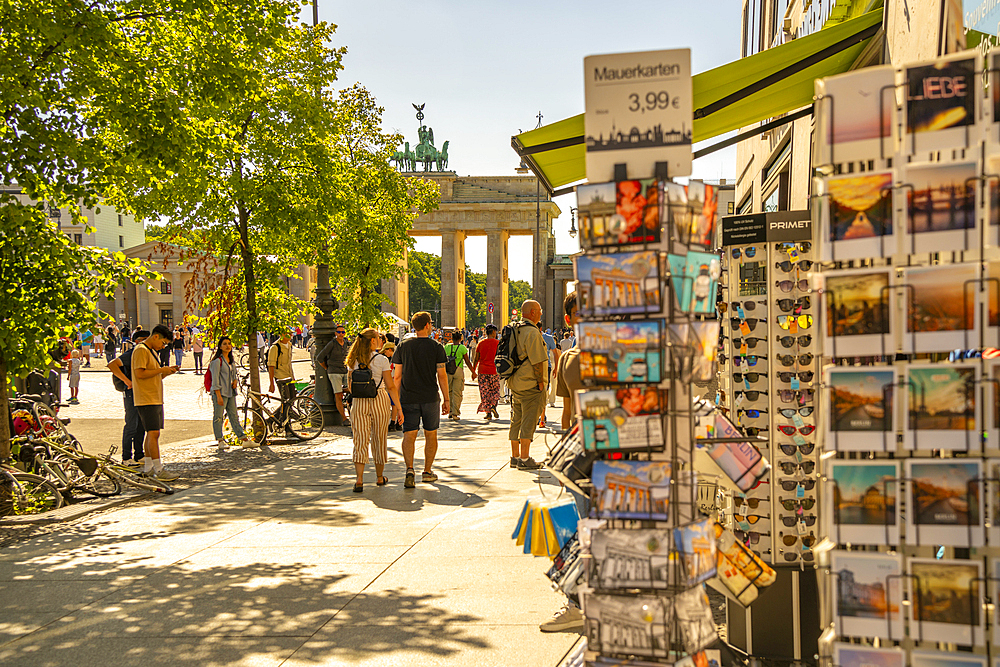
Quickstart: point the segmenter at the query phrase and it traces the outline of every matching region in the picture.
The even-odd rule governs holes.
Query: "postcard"
[[[716,320],[691,322],[690,337],[690,346],[693,356],[691,372],[691,380],[698,382],[708,382],[715,379],[717,372],[716,363],[720,330],[720,322]]]
[[[894,153],[893,131],[896,107],[894,98],[895,68],[890,65],[878,67],[870,67],[816,80],[815,91],[818,98],[816,105],[821,112],[816,114],[818,150],[813,162],[817,165],[830,165],[881,157],[892,157]]]
[[[979,234],[977,224],[977,197],[979,169],[975,162],[958,163],[911,164],[906,167],[901,179],[907,185],[899,193],[905,197],[906,222],[903,230],[902,251],[908,254],[970,249],[979,246]]]
[[[904,352],[919,352],[944,351],[974,347],[978,342],[977,328],[979,323],[978,292],[978,266],[973,264],[941,264],[936,266],[904,269],[902,283],[906,286],[902,293],[906,298],[907,309],[904,319],[902,346]]]
[[[740,490],[745,492],[752,488],[770,469],[770,465],[756,446],[748,442],[733,442],[711,443],[706,445],[709,456]],[[745,437],[729,419],[721,414],[715,414],[714,438],[731,439]]]
[[[585,248],[602,247],[618,247],[634,245],[659,245],[661,238],[661,228],[659,196],[660,185],[656,178],[584,185],[577,188],[577,194],[580,220],[581,246]]]
[[[665,211],[661,215],[662,220],[669,225],[675,241],[686,246],[690,241],[694,218],[694,212],[689,204],[686,186],[672,181],[664,181],[663,186],[663,193],[661,200],[665,207]]]
[[[821,245],[824,260],[834,260],[839,261],[862,258],[891,256],[898,251],[896,227],[893,223],[893,171],[885,171],[827,178],[823,180],[824,195],[822,199],[823,233],[829,242]]]
[[[985,522],[989,544],[994,545],[1000,543],[1000,459],[987,459],[986,464],[986,477],[985,488],[987,492],[985,497],[990,500],[986,508],[987,514]],[[996,621],[1000,626],[1000,616]],[[1000,635],[997,640],[1000,641]]]
[[[913,64],[904,68],[902,72],[906,101],[903,106],[905,134],[903,139],[904,149],[909,155],[938,150],[945,150],[969,145],[971,139],[967,134],[977,121],[975,101],[978,87],[976,72],[980,70],[978,53],[965,52],[951,57],[940,58],[930,62]]]
[[[981,546],[983,542],[983,470],[981,461],[965,459],[911,459],[906,461],[906,476],[909,480],[909,506],[906,515],[907,541],[919,544],[948,544],[960,546]]]
[[[993,558],[990,562],[991,571],[993,579],[989,584],[991,590],[990,594],[994,600],[1000,599],[1000,559]],[[994,644],[1000,642],[1000,620],[994,610],[993,619],[993,640]],[[1000,658],[996,658],[993,663],[993,667],[1000,667]],[[994,495],[994,503],[996,499]]]
[[[714,641],[717,637],[716,631],[708,598],[703,586],[699,586],[673,597],[674,619],[681,631],[681,638],[685,651],[690,652],[698,651]]]
[[[586,622],[586,634],[588,641],[588,649],[605,654],[618,654],[651,657],[667,657],[671,648],[673,608],[670,599],[647,595],[636,595],[622,596],[585,593],[581,596]]]
[[[824,350],[833,357],[882,355],[895,352],[895,345],[892,335],[891,315],[895,301],[894,269],[884,268],[868,268],[839,271],[832,271],[823,274],[826,323],[824,334]]]
[[[965,653],[912,650],[911,655],[910,667],[986,667],[987,661],[985,656]],[[918,634],[919,630],[911,630],[911,634]]]
[[[981,279],[987,288],[981,294],[985,299],[985,310],[986,326],[984,331],[983,342],[983,347],[1000,347],[1000,261],[994,260],[987,260],[985,264],[985,270]],[[975,291],[980,292],[978,284]]]
[[[662,308],[658,254],[652,250],[620,253],[578,255],[574,257],[575,270],[580,298],[578,310],[581,317],[648,313],[659,314]]]
[[[668,520],[668,508],[671,491],[671,463],[666,461],[636,461],[606,460],[594,462],[592,473],[595,502],[591,510],[597,518],[614,519],[625,519]]]
[[[881,459],[860,461],[835,459],[828,462],[826,468],[830,484],[825,485],[827,515],[829,523],[829,534],[838,543],[890,545],[899,542],[900,509],[898,499],[898,481],[901,476],[899,461]]]
[[[689,205],[693,208],[693,215],[690,239],[690,244],[713,249],[716,245],[716,233],[718,217],[718,188],[695,179],[691,179],[687,187]]]
[[[905,667],[905,654],[901,649],[891,648],[875,648],[865,645],[842,643],[834,643],[834,651],[833,664],[839,667]]]
[[[696,522],[683,526],[674,529],[674,543],[681,557],[682,575],[679,580],[681,584],[687,586],[693,586],[715,576],[717,564],[717,543],[714,526],[715,522],[711,517]]]
[[[911,450],[923,450],[938,449],[968,451],[978,446],[976,393],[979,369],[977,364],[956,363],[952,364],[911,364],[906,367],[905,385],[907,390],[906,409],[907,418],[904,430],[903,448]]]
[[[662,378],[662,351],[666,331],[664,320],[657,320],[617,322],[585,322],[577,325],[577,337],[580,351],[580,377],[585,384],[613,384],[625,382],[660,382]]]
[[[980,581],[983,577],[982,562],[974,560],[946,560],[911,558],[908,562],[908,581],[910,592],[910,636],[919,641],[941,641],[969,646],[984,644],[983,613],[980,597]],[[913,666],[917,665],[917,657],[914,651]],[[947,660],[953,660],[952,654],[947,654]],[[931,667],[930,663],[920,663],[927,667]],[[927,655],[944,656],[939,653]]]
[[[585,450],[594,451],[662,450],[665,445],[665,419],[661,413],[665,409],[666,391],[655,385],[648,385],[606,390],[586,390],[577,392],[578,412],[581,416],[580,425]]]
[[[721,262],[717,254],[690,250],[686,255],[667,255],[673,289],[677,297],[678,306],[682,312],[710,314],[715,313],[717,282],[721,274]]]
[[[825,421],[827,428],[827,447],[839,451],[896,451],[896,412],[893,399],[896,382],[896,370],[891,367],[844,368],[832,367],[827,370],[826,379],[830,400],[828,417]]]
[[[901,600],[902,565],[900,556],[869,552],[833,551],[830,556],[835,622],[835,627],[839,636],[876,637],[901,640],[904,636],[902,616],[900,612]]]

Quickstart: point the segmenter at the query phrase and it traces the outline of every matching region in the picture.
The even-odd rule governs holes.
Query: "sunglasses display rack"
[[[864,69],[817,82],[813,208],[819,259],[811,283],[820,291],[819,324],[824,363],[817,442],[824,453],[818,487],[824,505],[816,570],[822,598],[820,660],[832,667],[878,664],[884,667],[997,667],[1000,641],[1000,499],[1000,279],[1000,59],[994,54],[986,64],[978,52],[969,51],[922,63]],[[922,94],[941,81],[961,85],[946,96]]]
[[[734,491],[724,521],[746,545],[773,566],[797,566],[814,558],[811,549],[817,538],[818,502],[815,476],[819,461],[815,441],[815,396],[817,377],[815,314],[816,299],[808,276],[815,261],[807,212],[788,212],[781,214],[757,214],[727,217],[722,219],[724,273],[729,277],[721,289],[717,306],[724,325],[720,343],[719,405],[745,436],[758,438],[758,444],[772,463],[771,471],[751,489]],[[793,220],[796,225],[774,225]]]
[[[694,383],[715,379],[719,329],[714,297],[722,265],[713,251],[716,223],[713,188],[693,180],[686,186],[660,178],[581,186],[577,191],[583,252],[573,258],[579,299],[577,333],[580,350],[580,376],[585,388],[576,392],[578,435],[564,438],[550,454],[547,465],[564,484],[591,495],[590,514],[580,522],[578,549],[581,566],[575,571],[557,558],[559,581],[571,580],[580,594],[588,646],[583,656],[586,664],[658,664],[707,665],[704,650],[718,639],[703,583],[717,573],[717,540],[715,520],[699,511],[706,497],[716,497],[718,488],[694,473],[695,429]]]

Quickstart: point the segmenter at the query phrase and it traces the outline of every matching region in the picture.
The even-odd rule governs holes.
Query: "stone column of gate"
[[[443,327],[465,327],[464,247],[466,235],[464,231],[448,231],[442,233],[441,320],[439,324]]]
[[[495,308],[492,323],[496,325],[501,329],[509,320],[508,242],[510,234],[506,231],[489,231],[487,235],[487,277],[486,294],[488,303],[493,303]]]
[[[170,273],[171,278],[172,298],[173,323],[176,325],[183,324],[185,287],[184,285],[182,272],[178,270]]]

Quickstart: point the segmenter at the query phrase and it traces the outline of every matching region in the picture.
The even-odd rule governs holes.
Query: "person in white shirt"
[[[387,456],[387,444],[388,426],[391,420],[402,424],[403,415],[398,391],[393,380],[389,359],[378,351],[379,334],[374,328],[367,328],[357,336],[347,355],[346,364],[349,370],[348,378],[349,386],[354,377],[354,371],[358,370],[362,365],[369,369],[377,388],[377,394],[374,398],[354,397],[351,415],[354,448],[353,457],[357,478],[353,491],[357,493],[363,492],[363,473],[369,459],[369,447],[375,462],[378,486],[385,486],[389,480],[383,474]]]

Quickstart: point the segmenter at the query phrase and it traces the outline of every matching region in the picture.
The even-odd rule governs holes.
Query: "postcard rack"
[[[995,667],[1000,641],[1000,619],[994,609],[1000,590],[1000,337],[1000,98],[985,94],[982,81],[999,86],[1000,60],[994,54],[988,67],[971,51],[901,68],[886,66],[853,72],[817,82],[813,217],[818,258],[810,281],[818,293],[818,321],[824,365],[817,405],[821,407],[816,440],[822,455],[818,492],[823,504],[817,547],[822,627],[821,660],[842,667],[877,663],[883,667],[928,667],[950,663],[964,667]],[[945,100],[922,95],[932,78],[961,86]],[[880,121],[857,124],[863,113]]]
[[[629,180],[619,173],[616,182],[583,186],[577,190],[582,253],[574,257],[579,319],[576,329],[583,389],[577,392],[578,434],[558,443],[548,462],[559,478],[590,495],[590,517],[581,521],[580,542],[584,575],[579,588],[589,645],[584,657],[591,664],[603,659],[634,659],[646,664],[671,664],[685,661],[717,639],[703,582],[716,573],[714,522],[698,510],[711,480],[699,480],[694,473],[695,430],[692,382],[714,378],[719,329],[714,303],[721,266],[714,252],[716,189],[694,180],[686,186],[661,178]]]

